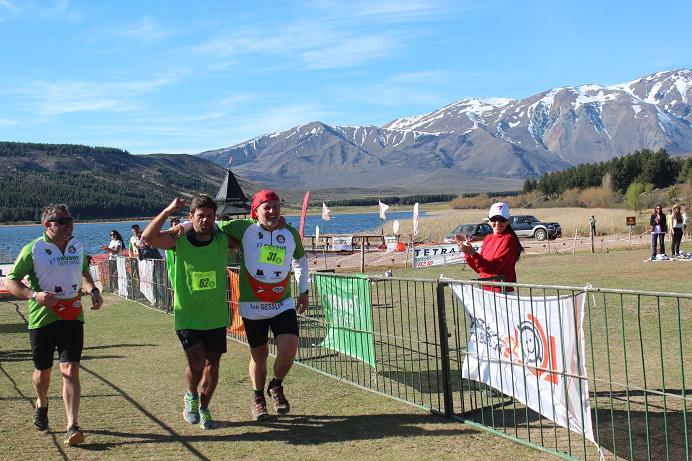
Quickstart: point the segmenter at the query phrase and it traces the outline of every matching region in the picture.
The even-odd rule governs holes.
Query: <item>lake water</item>
[[[378,213],[364,213],[360,214],[333,214],[330,221],[323,221],[319,215],[307,216],[305,226],[305,235],[314,235],[316,226],[320,226],[320,234],[345,234],[360,233],[377,229],[382,223]],[[85,246],[89,254],[103,253],[99,245],[107,245],[110,240],[109,231],[114,229],[120,232],[126,244],[131,235],[131,226],[138,223],[143,229],[150,221],[124,221],[112,223],[75,223],[74,234]],[[0,262],[10,262],[14,260],[23,246],[30,241],[41,235],[42,225],[27,225],[25,226],[0,226]],[[412,212],[392,212],[387,214],[387,221],[412,219]],[[299,227],[299,216],[286,216],[287,221],[297,228]],[[410,232],[410,229],[401,229],[401,232]]]

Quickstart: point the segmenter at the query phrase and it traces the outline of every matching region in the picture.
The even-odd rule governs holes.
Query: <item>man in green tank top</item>
[[[225,234],[214,229],[216,204],[210,196],[200,195],[191,201],[189,218],[192,222],[192,229],[177,240],[171,235],[161,231],[162,226],[170,216],[189,204],[183,199],[177,197],[147,226],[143,234],[143,239],[152,246],[176,252],[171,279],[174,290],[174,308],[175,328],[189,362],[185,372],[187,391],[184,397],[184,419],[191,424],[198,424],[205,429],[215,428],[208,406],[218,382],[219,367],[221,355],[227,351],[226,332],[230,322],[229,308],[227,303],[226,254],[231,242]]]

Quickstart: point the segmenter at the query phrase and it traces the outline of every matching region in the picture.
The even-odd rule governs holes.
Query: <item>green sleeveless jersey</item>
[[[174,305],[175,326],[176,330],[184,329],[207,330],[229,326],[230,322],[229,307],[227,301],[226,264],[226,255],[228,247],[228,237],[222,232],[214,231],[212,242],[204,245],[195,244],[190,241],[189,235],[194,236],[194,231],[176,241],[175,251],[176,255],[173,267]]]

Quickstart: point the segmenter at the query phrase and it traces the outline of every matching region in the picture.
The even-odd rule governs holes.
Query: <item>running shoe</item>
[[[259,421],[263,421],[269,419],[269,414],[267,410],[265,397],[261,396],[256,396],[254,400],[251,411],[252,416],[254,420]]]
[[[196,424],[200,423],[199,404],[199,397],[186,393],[184,397],[184,404],[185,406],[183,414],[184,418],[188,423],[192,424]]]
[[[199,414],[200,422],[199,424],[201,428],[206,429],[212,429],[216,428],[216,424],[213,420],[208,409],[199,408]]]
[[[69,428],[66,434],[66,438],[64,443],[71,446],[78,445],[84,442],[85,437],[81,429],[78,425],[75,424]]]
[[[268,395],[270,396],[273,402],[275,410],[279,414],[288,414],[290,411],[290,404],[285,396],[282,385],[274,385],[273,386],[271,382],[267,390]]]
[[[34,428],[39,431],[43,431],[47,430],[48,426],[48,407],[36,407],[35,411],[34,420]]]

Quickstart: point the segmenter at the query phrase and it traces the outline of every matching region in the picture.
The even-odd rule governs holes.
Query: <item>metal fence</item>
[[[467,346],[473,320],[452,293],[451,285],[513,287],[519,296],[538,302],[553,296],[573,296],[586,291],[583,322],[585,349],[575,358],[586,365],[586,376],[572,376],[577,382],[588,386],[594,437],[607,459],[690,460],[692,390],[685,387],[692,374],[690,357],[692,330],[692,294],[651,292],[583,287],[566,287],[471,281],[435,280],[365,277],[371,307],[368,319],[360,319],[356,328],[339,325],[361,340],[365,334],[373,346],[374,362],[350,355],[327,341],[336,321],[329,313],[330,293],[319,289],[315,280],[340,281],[348,286],[362,284],[363,277],[329,274],[311,274],[310,307],[299,319],[301,335],[298,362],[319,372],[358,386],[449,417],[562,457],[578,459],[599,459],[599,451],[583,435],[563,428],[510,396],[486,385],[462,377],[464,360],[470,355]],[[172,296],[163,261],[154,261],[156,290],[143,288],[132,263],[127,268],[128,298],[171,312]],[[99,265],[98,273],[105,290],[117,292],[117,283],[106,261]],[[560,322],[573,320],[574,312],[557,311]],[[244,342],[243,328],[236,325],[231,337]],[[159,293],[152,303],[142,292]],[[228,284],[237,287],[237,277]],[[498,293],[497,299],[507,295]]]

